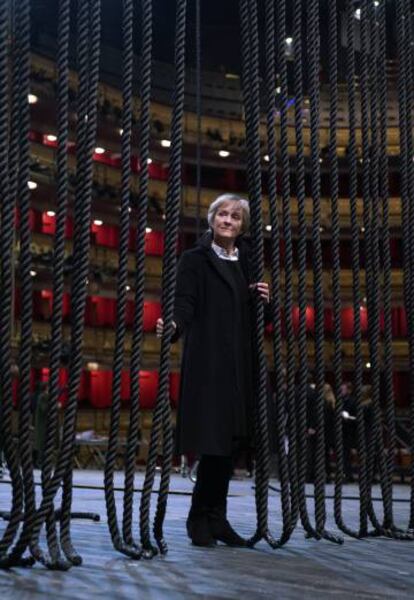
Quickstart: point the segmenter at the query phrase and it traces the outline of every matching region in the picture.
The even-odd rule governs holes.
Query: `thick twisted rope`
[[[310,118],[311,132],[311,187],[313,204],[312,237],[314,284],[315,336],[315,372],[316,394],[316,429],[315,478],[315,528],[318,535],[335,542],[342,543],[341,539],[325,531],[326,514],[325,505],[325,446],[324,423],[324,400],[323,396],[324,376],[324,308],[323,285],[323,271],[321,241],[321,201],[319,147],[319,113],[320,103],[319,80],[320,43],[319,26],[319,5],[317,0],[310,0],[308,7],[307,48],[309,63]]]
[[[30,88],[30,2],[26,0],[18,5],[16,14],[17,32],[17,60],[19,64],[19,90],[18,95],[19,117],[19,153],[20,159],[18,179],[18,203],[20,214],[20,222],[19,226],[20,240],[19,272],[21,296],[21,341],[19,355],[19,377],[20,381],[19,416],[19,451],[24,487],[24,500],[23,529],[18,541],[9,558],[9,565],[19,564],[30,538],[31,520],[36,509],[35,502],[32,457],[32,447],[29,434],[31,422],[30,377],[32,341],[32,290],[31,263],[30,198],[30,191],[28,187],[29,171],[29,142],[30,114],[28,100],[28,95]]]
[[[340,263],[340,226],[338,205],[339,189],[339,177],[337,151],[338,88],[338,39],[337,4],[336,0],[332,0],[329,4],[329,69],[330,115],[329,157],[330,175],[331,219],[332,235],[331,239],[332,257],[332,282],[334,329],[334,353],[333,360],[335,404],[335,442],[336,464],[334,505],[335,521],[339,529],[351,536],[357,537],[358,533],[349,529],[344,522],[342,512],[343,455],[343,421],[342,417],[343,403],[341,390],[342,380],[341,298],[340,279],[341,268]]]
[[[295,371],[296,367],[295,354],[295,339],[293,325],[293,261],[292,222],[290,208],[290,171],[288,143],[288,88],[286,54],[286,0],[280,0],[277,4],[276,34],[278,42],[277,63],[280,85],[280,146],[281,194],[283,217],[284,261],[285,284],[284,297],[284,318],[286,334],[286,401],[288,416],[288,428],[289,450],[288,456],[291,497],[291,531],[295,528],[298,516],[299,507],[298,502],[296,415],[295,388]]]
[[[196,63],[196,103],[197,125],[196,163],[196,186],[197,192],[196,215],[196,236],[199,237],[200,231],[200,222],[201,216],[200,212],[201,206],[201,179],[202,159],[201,155],[202,147],[202,133],[201,129],[202,107],[201,65],[201,0],[196,0],[196,30],[195,41]]]
[[[82,353],[84,321],[84,310],[87,292],[87,277],[89,269],[89,253],[90,239],[89,228],[90,224],[93,164],[92,158],[95,144],[97,121],[97,99],[99,72],[100,44],[100,0],[93,0],[89,5],[89,28],[90,32],[89,49],[89,65],[88,74],[89,78],[88,95],[88,127],[85,148],[85,177],[83,189],[83,203],[79,215],[79,219],[84,218],[79,237],[79,259],[80,269],[84,276],[83,280],[79,275],[79,302],[77,298],[77,291],[72,287],[72,299],[71,314],[76,304],[81,314],[76,317],[72,332],[72,351],[75,355],[74,364],[78,363],[74,370],[73,385],[73,392],[74,404],[70,405],[71,381],[69,377],[69,398],[68,407],[72,406],[73,413],[69,409],[69,414],[72,420],[71,425],[72,436],[65,476],[63,480],[63,488],[60,530],[61,545],[65,555],[70,562],[75,565],[81,564],[82,560],[73,547],[70,535],[70,527],[72,496],[72,480],[73,458],[75,447],[75,435],[77,400],[83,358]],[[74,251],[75,265],[77,262],[76,245]],[[74,334],[76,330],[75,337],[79,336],[73,345]],[[65,432],[64,426],[63,433],[64,438]]]
[[[240,14],[242,45],[243,83],[243,93],[246,121],[246,137],[248,157],[248,182],[251,218],[252,254],[252,273],[254,281],[261,281],[263,277],[263,229],[261,207],[261,175],[259,125],[260,120],[258,62],[259,45],[257,9],[257,3],[240,0]],[[249,542],[252,546],[261,539],[265,539],[272,547],[277,547],[277,543],[272,537],[268,529],[269,444],[268,442],[266,364],[264,353],[264,308],[260,298],[255,296],[254,301],[255,327],[253,333],[253,344],[256,360],[256,371],[255,384],[256,388],[255,423],[257,463],[256,474],[256,499],[257,527],[256,532]]]
[[[129,545],[134,544],[132,532],[133,498],[133,488],[139,425],[139,376],[141,364],[141,350],[143,338],[143,315],[145,271],[145,230],[147,222],[148,192],[148,171],[150,120],[151,74],[152,48],[152,0],[143,0],[142,7],[142,40],[140,74],[140,86],[141,108],[139,124],[139,153],[141,165],[139,177],[139,210],[136,231],[135,271],[135,285],[134,316],[130,365],[130,385],[131,395],[130,418],[125,461],[125,489],[123,501],[123,538],[125,543]]]
[[[71,471],[71,461],[73,454],[75,424],[76,420],[77,397],[82,365],[83,316],[86,298],[86,289],[88,270],[89,234],[92,179],[92,157],[96,131],[97,115],[97,90],[99,70],[100,0],[96,0],[91,4],[81,2],[79,8],[79,75],[78,140],[80,153],[78,157],[80,169],[75,202],[75,223],[74,256],[76,268],[73,275],[72,290],[71,359],[68,392],[68,401],[64,417],[62,443],[55,471],[46,488],[37,515],[36,523],[33,532],[33,539],[37,539],[42,525],[53,504],[53,500],[64,475],[68,484]],[[61,528],[62,548],[70,561],[76,563],[80,562],[80,557],[72,551],[69,535],[69,522],[62,519]],[[89,51],[89,24],[90,28],[91,46]]]
[[[358,171],[357,162],[356,127],[356,87],[355,64],[355,28],[354,5],[352,0],[348,0],[347,7],[347,84],[349,123],[348,159],[349,171],[349,191],[351,222],[352,283],[353,312],[354,324],[354,394],[356,402],[357,432],[359,467],[359,493],[360,499],[359,536],[367,535],[367,495],[365,437],[362,409],[360,402],[361,395],[363,366],[362,361],[362,344],[360,310],[361,295],[360,272],[359,226],[357,210]]]
[[[163,449],[161,478],[154,524],[154,535],[161,553],[167,553],[167,548],[162,529],[167,504],[173,445],[173,441],[169,400],[169,382],[170,354],[176,278],[176,250],[181,192],[182,121],[184,110],[186,11],[187,5],[186,0],[179,0],[177,4],[176,19],[175,58],[175,81],[171,130],[171,146],[166,206],[165,249],[163,259],[162,294],[162,314],[164,322],[164,331],[161,343],[158,393],[153,418],[147,466],[140,506],[140,521],[141,543],[149,557],[157,551],[150,541],[150,502],[154,481],[158,447],[161,431],[163,438]]]
[[[267,109],[266,117],[269,164],[268,169],[268,190],[271,228],[271,271],[272,293],[272,328],[273,360],[276,384],[275,393],[277,428],[276,432],[271,431],[272,435],[277,435],[278,444],[279,472],[281,487],[281,502],[283,518],[283,530],[277,545],[285,544],[291,534],[291,518],[289,474],[285,443],[285,409],[284,384],[282,353],[280,281],[280,244],[277,190],[277,165],[274,121],[276,109],[275,104],[275,90],[276,86],[275,67],[275,13],[273,0],[266,0],[265,12],[266,22],[266,75]]]
[[[383,369],[385,384],[385,419],[387,430],[388,447],[387,462],[388,476],[391,483],[391,503],[393,490],[392,485],[392,478],[394,467],[396,442],[393,373],[393,357],[392,314],[391,310],[392,304],[391,259],[389,221],[389,186],[388,179],[389,175],[387,151],[387,88],[386,65],[386,5],[382,2],[378,10],[379,32],[378,57],[379,115],[379,132],[380,140],[379,147],[380,197],[382,205],[382,235],[383,247],[382,282],[384,325],[384,350]],[[392,514],[391,523],[383,523],[386,528],[392,527]]]
[[[11,433],[13,403],[12,398],[11,353],[11,328],[13,273],[12,269],[14,218],[14,187],[13,182],[9,180],[9,173],[18,173],[18,155],[17,140],[14,144],[12,138],[9,155],[8,132],[9,99],[8,78],[8,69],[9,2],[0,2],[0,9],[0,169],[2,185],[1,190],[1,235],[0,239],[1,259],[0,331],[0,338],[2,350],[0,354],[0,372],[2,391],[0,400],[1,412],[1,434],[3,442],[3,448],[12,483],[12,502],[10,519],[0,541],[0,566],[7,566],[7,551],[13,542],[17,532],[23,506],[23,485],[15,446]],[[18,119],[18,108],[15,91],[18,84],[15,67],[13,75],[12,133],[17,133],[15,126]]]
[[[124,363],[124,346],[126,331],[125,315],[127,299],[128,267],[128,252],[130,225],[130,218],[129,214],[130,204],[132,114],[133,37],[133,0],[124,0],[122,24],[123,34],[123,84],[122,88],[123,106],[121,166],[121,185],[119,255],[117,281],[117,297],[115,343],[113,358],[113,367],[111,419],[108,446],[106,457],[104,479],[105,494],[110,534],[115,549],[133,558],[140,558],[140,552],[124,543],[118,526],[114,490],[114,475],[118,445],[118,438],[121,408],[121,388],[122,370]]]
[[[412,46],[414,39],[412,27],[411,3],[403,0],[404,20],[403,28],[404,66],[406,93],[406,100],[404,120],[406,125],[405,133],[406,137],[406,171],[409,208],[409,221],[411,225],[414,212],[412,206],[412,200],[414,193],[414,164],[413,160],[414,151],[413,128],[413,112],[414,100],[413,96],[414,76],[413,55]],[[414,315],[411,310],[407,313],[409,321],[409,359],[410,381],[410,410],[411,432],[411,456],[414,456],[414,377],[413,373],[414,367]],[[404,267],[408,266],[410,272],[407,282],[409,286],[409,295],[412,309],[414,294],[414,279],[413,275],[414,261],[414,237],[412,226],[405,230],[407,251],[409,255]],[[412,459],[410,470],[410,480],[411,486],[409,532],[414,533],[414,463]]]
[[[63,269],[65,245],[65,223],[67,214],[68,186],[67,156],[69,103],[68,99],[69,69],[68,59],[70,24],[70,0],[61,0],[59,6],[57,67],[58,71],[57,99],[58,109],[58,141],[56,161],[57,167],[57,187],[56,226],[54,240],[53,265],[53,296],[51,326],[51,336],[49,366],[48,411],[47,429],[42,468],[42,483],[44,487],[52,474],[58,424],[59,376],[61,361],[62,333],[62,315],[64,284]],[[48,547],[52,563],[65,569],[57,541],[54,510],[52,509],[49,514],[46,522]]]

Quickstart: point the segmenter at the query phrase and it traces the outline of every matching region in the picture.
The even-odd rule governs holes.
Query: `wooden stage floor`
[[[16,569],[0,573],[1,600],[16,599],[50,598],[86,600],[95,597],[127,600],[133,598],[157,600],[169,599],[234,598],[246,600],[264,598],[288,600],[305,599],[397,599],[414,598],[414,542],[399,542],[387,539],[355,540],[347,537],[342,546],[305,539],[302,528],[298,527],[287,545],[275,552],[262,542],[254,549],[233,549],[220,545],[211,549],[196,548],[190,544],[185,532],[185,520],[191,498],[187,494],[172,494],[169,499],[169,507],[165,529],[170,552],[164,557],[134,562],[113,550],[107,527],[103,491],[99,489],[74,489],[73,511],[97,511],[101,516],[101,522],[74,520],[72,527],[73,540],[76,548],[83,558],[83,565],[65,573],[48,571],[39,564],[30,569]],[[253,533],[255,520],[252,480],[232,481],[229,505],[230,520],[242,535],[248,536]],[[273,535],[279,535],[281,527],[279,495],[270,491],[270,522]],[[100,471],[75,471],[74,484],[101,486],[103,477]],[[350,526],[356,527],[358,502],[346,499],[343,504],[345,521]],[[409,503],[395,502],[396,522],[405,527],[408,521]],[[171,487],[173,491],[190,492],[192,483],[174,474]],[[10,485],[0,483],[0,511],[9,509]],[[409,486],[395,485],[395,496],[399,499],[409,499]],[[334,529],[332,515],[332,500],[328,500],[328,528]],[[346,485],[343,490],[346,495],[356,494],[356,485]],[[140,487],[143,476],[137,473],[135,486]],[[117,473],[116,483],[122,486],[122,475]],[[118,493],[118,508],[122,507],[122,495]],[[5,524],[0,521],[0,536]],[[327,486],[327,492],[332,493],[332,486]]]

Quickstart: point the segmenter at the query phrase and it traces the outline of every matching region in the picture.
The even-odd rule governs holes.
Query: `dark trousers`
[[[193,513],[207,509],[217,508],[226,509],[226,503],[229,485],[233,470],[233,462],[232,457],[224,456],[203,455],[200,460],[197,472],[197,479],[193,491],[191,511]]]

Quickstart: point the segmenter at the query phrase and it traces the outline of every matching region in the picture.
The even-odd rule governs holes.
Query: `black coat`
[[[248,288],[250,274],[247,242],[238,241],[241,289],[229,274],[229,265],[211,249],[211,235],[205,235],[196,247],[183,253],[178,266],[174,319],[177,325],[177,332],[172,341],[183,335],[184,339],[176,434],[176,448],[178,453],[188,453],[218,455],[231,455],[234,439],[248,436],[252,428],[253,381],[252,364],[251,325],[252,303]]]

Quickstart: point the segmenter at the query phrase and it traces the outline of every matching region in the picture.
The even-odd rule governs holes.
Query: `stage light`
[[[270,232],[272,229],[272,227],[269,223],[268,226],[267,224],[265,228],[266,230],[266,231]]]
[[[129,289],[131,289],[129,285],[125,285],[127,286],[125,288],[127,292],[131,290]]]
[[[95,153],[97,154],[101,154],[105,153],[105,149],[101,147],[96,147],[95,149]]]
[[[152,228],[150,227],[146,227],[145,231],[147,234],[152,232]]]
[[[30,274],[33,278],[34,277],[37,275],[37,272],[34,270],[30,270]]]
[[[358,8],[355,10],[354,17],[359,20],[361,19],[361,10],[362,9]]]
[[[36,95],[29,93],[28,96],[28,100],[29,104],[34,104],[38,102],[38,97]]]
[[[161,146],[165,148],[169,148],[171,145],[171,141],[166,139],[162,139],[160,142]]]
[[[220,150],[218,153],[220,157],[225,158],[227,158],[230,154],[230,152],[226,150]]]
[[[57,140],[57,136],[53,134],[47,134],[46,137],[47,141],[52,142],[56,142]]]
[[[37,188],[38,186],[38,184],[36,182],[32,181],[28,181],[27,184],[30,190],[33,190]]]
[[[153,162],[151,158],[148,158],[147,160],[147,164],[151,164]]]
[[[91,371],[97,371],[99,368],[99,364],[100,363],[91,361],[86,364],[87,369]]]
[[[49,210],[46,212],[47,216],[52,217],[54,217],[56,213],[54,212],[56,211]]]
[[[93,224],[97,226],[101,226],[103,225],[103,221],[99,219],[95,219],[94,221],[93,219]]]
[[[292,37],[288,37],[286,38],[286,42],[288,45],[292,44],[293,40],[293,38]]]
[[[269,162],[270,159],[268,154],[265,154],[267,155],[263,155],[265,156],[263,157],[266,162]]]

